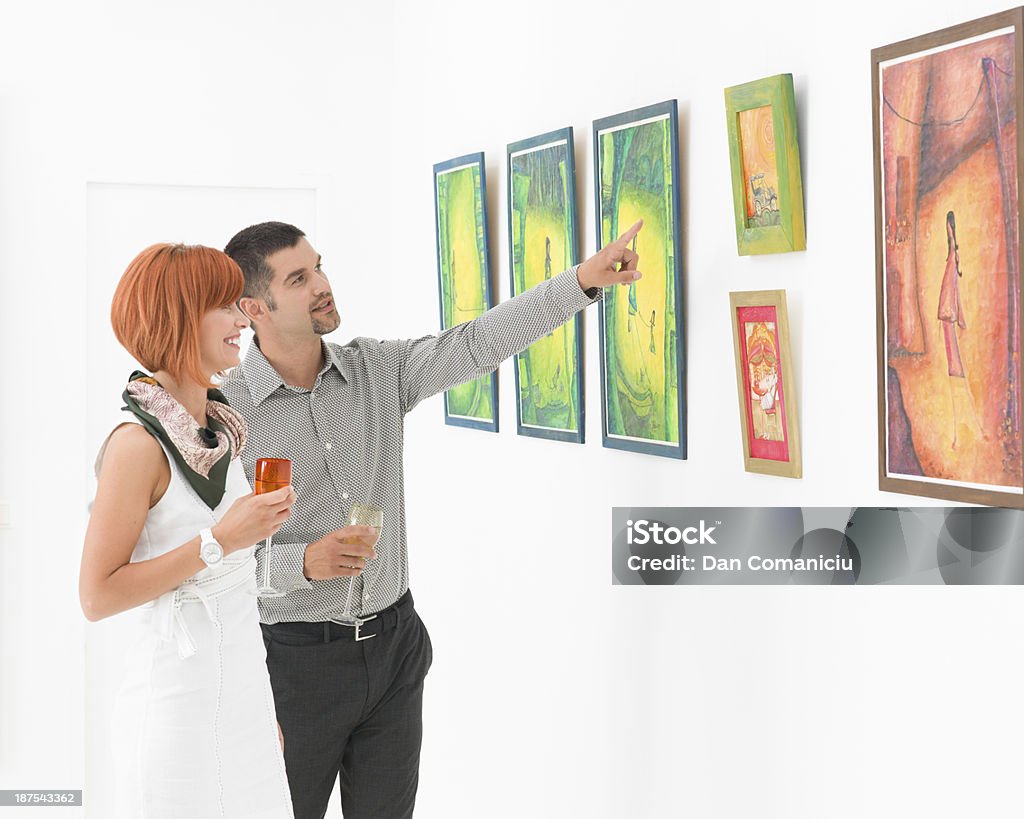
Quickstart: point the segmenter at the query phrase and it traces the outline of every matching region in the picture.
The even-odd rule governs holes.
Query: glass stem
[[[343,616],[348,617],[351,615],[351,606],[355,577],[350,577],[348,590],[347,592]]]
[[[270,588],[270,568],[271,560],[272,536],[268,536],[265,541],[265,553],[264,558],[262,587],[265,589]]]

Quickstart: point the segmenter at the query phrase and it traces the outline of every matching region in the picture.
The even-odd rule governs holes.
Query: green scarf
[[[143,372],[134,371],[122,396],[125,405],[122,410],[133,414],[151,434],[164,444],[184,478],[208,507],[214,509],[219,505],[225,493],[228,470],[231,460],[239,455],[244,446],[247,431],[244,418],[229,406],[224,395],[217,389],[207,390],[207,411],[210,427],[200,427],[183,406],[152,377]]]

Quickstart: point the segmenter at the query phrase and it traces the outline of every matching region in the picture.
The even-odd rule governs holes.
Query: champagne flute
[[[354,503],[350,510],[348,521],[349,525],[354,526],[360,525],[372,527],[377,531],[370,545],[375,545],[379,539],[383,524],[383,510],[368,503]],[[351,613],[352,598],[356,577],[350,577],[344,610],[342,617],[348,620],[354,619]],[[359,542],[365,538],[351,539],[351,542]],[[364,589],[366,587],[364,578]],[[365,579],[365,569],[363,573]]]
[[[260,458],[256,461],[254,495],[269,493],[290,485],[292,480],[292,461],[284,458]],[[262,581],[256,593],[262,597],[280,597],[288,593],[274,588],[270,582],[270,571],[272,548],[272,536],[268,536],[265,541],[265,550]]]

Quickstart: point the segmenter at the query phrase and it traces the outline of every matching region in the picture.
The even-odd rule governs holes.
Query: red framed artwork
[[[786,305],[785,290],[737,292],[730,293],[730,301],[745,470],[794,478],[801,477],[802,469]]]

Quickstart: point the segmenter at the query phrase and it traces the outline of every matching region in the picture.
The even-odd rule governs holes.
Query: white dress
[[[136,619],[135,638],[129,649],[126,678],[119,692],[112,722],[118,819],[294,819],[257,608],[254,546],[226,556],[218,566],[202,570],[179,588],[125,615]],[[230,463],[225,494],[217,508],[211,511],[184,478],[170,456],[171,479],[167,491],[149,512],[131,561],[152,559],[179,546],[218,521],[238,497],[251,492],[238,457]]]

